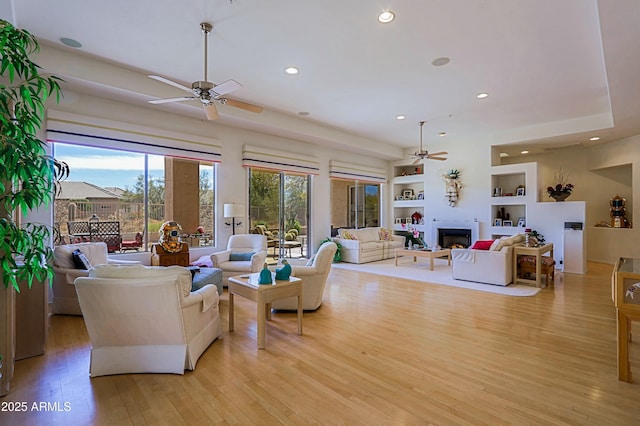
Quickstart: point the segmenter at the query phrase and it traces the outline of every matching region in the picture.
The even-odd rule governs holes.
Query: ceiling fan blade
[[[199,99],[193,96],[188,97],[184,97],[171,98],[165,99],[149,100],[148,102],[152,104],[160,104],[174,102],[184,101],[196,99]]]
[[[158,81],[172,86],[178,88],[187,92],[192,93],[192,89],[187,87],[183,85],[172,81],[160,76],[154,75],[149,75],[149,77]]]
[[[231,79],[219,84],[214,86],[213,91],[217,95],[216,97],[224,95],[231,92],[239,89],[243,87],[240,83],[232,79]]]
[[[227,105],[246,110],[252,112],[257,113],[261,113],[263,110],[263,108],[259,106],[227,98],[228,99],[224,100],[223,104]]]
[[[428,156],[427,158],[432,160],[436,160],[443,161],[447,160],[447,158],[438,157]]]
[[[434,153],[430,153],[429,155],[435,156],[444,155],[448,155],[448,152],[436,152]]]
[[[417,164],[422,161],[422,158],[418,158],[420,157],[416,158],[412,164],[413,165]]]
[[[215,120],[219,118],[219,115],[216,107],[214,103],[211,103],[203,105],[206,116],[208,120]]]

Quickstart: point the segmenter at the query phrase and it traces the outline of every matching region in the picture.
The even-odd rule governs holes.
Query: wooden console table
[[[523,245],[513,245],[513,283],[516,284],[521,283],[528,284],[532,284],[539,288],[542,287],[542,256],[547,253],[553,259],[553,243],[549,243],[542,246],[534,247],[530,247]],[[518,276],[518,255],[527,255],[536,257],[536,267],[535,280],[523,278]]]
[[[174,253],[165,251],[161,245],[156,243],[152,247],[152,251],[151,262],[152,266],[170,266],[175,265],[188,267],[190,263],[189,256],[189,247],[187,243],[181,243],[181,247],[180,251]]]

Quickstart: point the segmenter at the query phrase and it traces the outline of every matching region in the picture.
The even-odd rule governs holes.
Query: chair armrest
[[[358,240],[351,240],[336,238],[334,238],[333,241],[340,244],[342,248],[353,249],[358,249],[360,241]]]
[[[292,275],[298,277],[308,276],[319,275],[320,273],[319,268],[312,266],[293,266],[292,269]]]
[[[133,261],[114,259],[108,259],[108,264],[113,265],[127,265],[142,264],[142,262],[138,261]]]
[[[402,235],[391,235],[391,236],[390,240],[395,241],[400,241],[404,246],[405,240],[406,242],[406,237]]]
[[[226,251],[222,251],[211,254],[210,257],[212,263],[212,267],[219,268],[221,263],[229,261],[231,252],[230,250],[224,250]]]
[[[201,311],[204,312],[214,305],[219,303],[219,297],[216,286],[212,284],[208,284],[195,291],[191,292],[188,296],[183,298],[181,305],[183,309],[199,303],[202,303]]]
[[[261,271],[263,267],[266,260],[267,254],[268,253],[264,250],[259,250],[252,255],[251,260],[251,272],[256,272]]]
[[[73,285],[76,278],[82,277],[86,277],[90,274],[88,270],[79,269],[65,268],[54,267],[54,271],[55,275],[59,277],[64,282],[69,285]]]

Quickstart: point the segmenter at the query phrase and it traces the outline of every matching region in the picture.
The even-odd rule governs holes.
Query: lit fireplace
[[[463,229],[455,228],[457,229],[447,228],[438,228],[438,244],[443,248],[468,248],[471,244],[471,229]]]

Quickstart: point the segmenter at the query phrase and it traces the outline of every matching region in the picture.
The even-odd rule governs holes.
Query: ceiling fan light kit
[[[204,22],[199,24],[204,36],[204,80],[192,82],[191,89],[181,84],[157,75],[150,75],[149,77],[182,90],[191,94],[191,96],[186,96],[173,98],[150,100],[149,103],[155,104],[159,104],[184,101],[197,99],[201,101],[205,113],[208,120],[217,120],[219,117],[215,102],[256,113],[262,112],[263,108],[249,103],[238,101],[224,97],[225,95],[243,87],[240,83],[232,79],[227,80],[217,85],[208,80],[208,36],[213,27],[210,23]]]

